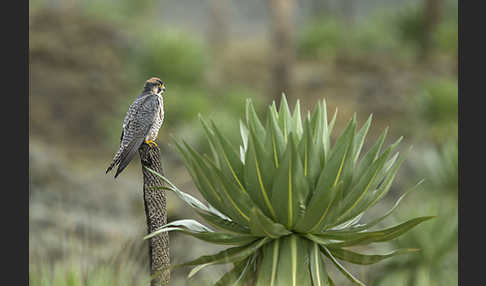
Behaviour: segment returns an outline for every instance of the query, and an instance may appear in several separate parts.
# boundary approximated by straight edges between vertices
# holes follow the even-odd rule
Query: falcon
[[[143,142],[152,146],[158,146],[155,142],[160,128],[163,122],[164,116],[163,99],[162,95],[165,91],[165,85],[158,77],[152,77],[146,81],[142,92],[130,106],[123,122],[119,148],[114,157],[112,162],[106,170],[106,174],[114,167],[118,164],[118,168],[114,177],[116,178],[126,167],[134,157]]]

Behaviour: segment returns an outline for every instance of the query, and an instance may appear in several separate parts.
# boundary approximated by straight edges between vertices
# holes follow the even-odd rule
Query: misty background
[[[166,176],[181,189],[201,199],[172,143],[171,137],[183,138],[198,150],[209,151],[197,114],[213,119],[235,142],[239,142],[238,119],[243,116],[245,100],[251,97],[262,119],[266,114],[266,106],[285,93],[292,108],[300,98],[302,111],[312,110],[318,99],[326,98],[329,113],[338,112],[334,136],[338,136],[355,111],[360,127],[372,112],[373,121],[364,147],[365,151],[385,127],[391,127],[385,145],[404,135],[402,147],[415,146],[398,174],[390,193],[376,208],[376,213],[388,209],[398,196],[421,179],[426,179],[420,190],[410,195],[387,224],[415,215],[438,215],[440,219],[425,223],[398,239],[397,245],[376,245],[377,250],[401,247],[415,247],[423,249],[420,253],[391,259],[369,267],[349,267],[367,285],[457,285],[457,192],[458,10],[457,1],[441,0],[339,0],[271,0],[261,1],[211,0],[201,1],[29,0],[29,80],[30,84],[29,109],[29,276],[32,285],[94,285],[96,280],[112,281],[106,285],[142,285],[148,275],[147,243],[141,238],[147,233],[143,208],[141,168],[138,155],[116,180],[105,171],[118,147],[122,122],[129,105],[141,91],[145,80],[156,75],[166,83],[165,103],[165,120],[158,137]],[[171,263],[178,263],[215,251],[217,247],[171,231],[170,236]],[[171,277],[172,285],[203,285],[215,283],[227,266],[210,266],[190,280],[185,279],[191,268],[176,270]],[[174,194],[168,193],[168,221],[184,218],[197,218]],[[338,285],[347,285],[340,272],[331,270]]]

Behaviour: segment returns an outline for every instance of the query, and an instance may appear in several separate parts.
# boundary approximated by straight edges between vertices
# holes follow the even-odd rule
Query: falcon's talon
[[[154,146],[158,147],[157,143],[152,140],[147,140],[149,141],[144,141],[145,143],[152,147]]]

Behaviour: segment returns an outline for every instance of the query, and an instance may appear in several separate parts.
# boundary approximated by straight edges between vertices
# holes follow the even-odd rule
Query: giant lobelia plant
[[[159,174],[167,183],[169,187],[160,187],[173,191],[199,214],[214,230],[194,220],[180,220],[169,223],[145,238],[150,238],[162,232],[176,230],[211,243],[234,246],[213,255],[208,255],[171,267],[195,266],[189,274],[189,278],[207,265],[233,263],[234,268],[223,275],[215,285],[335,285],[326,268],[332,264],[353,282],[359,285],[364,285],[342,265],[341,261],[364,265],[375,263],[392,256],[407,253],[416,249],[399,249],[389,253],[373,255],[361,254],[348,248],[392,240],[430,217],[419,217],[386,229],[370,230],[392,212],[407,192],[402,195],[391,209],[382,216],[366,223],[359,223],[364,213],[386,195],[404,158],[395,150],[401,139],[382,150],[387,130],[383,132],[374,145],[358,160],[366,135],[371,123],[371,116],[360,129],[356,131],[356,115],[352,118],[340,136],[331,145],[331,136],[337,113],[328,124],[325,100],[319,102],[314,111],[302,118],[298,100],[292,115],[284,95],[278,112],[275,103],[269,106],[266,121],[262,124],[255,111],[251,101],[247,101],[245,122],[240,121],[241,144],[238,151],[213,123],[200,118],[213,155],[200,154],[185,142],[176,141],[176,145],[196,186],[207,201],[207,205],[180,190],[166,178]]]

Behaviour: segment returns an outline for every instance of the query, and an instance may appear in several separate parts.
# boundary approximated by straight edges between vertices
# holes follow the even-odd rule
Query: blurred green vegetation
[[[345,42],[348,36],[343,34],[343,28],[338,21],[331,19],[322,20],[316,21],[306,27],[302,32],[298,41],[298,55],[303,58],[308,58],[313,59],[318,58],[331,59],[335,57],[339,51],[340,48],[345,46]]]
[[[367,21],[359,25],[351,26],[344,20],[331,15],[314,19],[300,31],[297,41],[297,50],[299,58],[306,59],[332,60],[339,56],[354,56],[367,57],[378,54],[382,57],[391,57],[395,60],[402,61],[407,61],[419,55],[425,44],[423,2],[415,2],[404,6],[392,12],[385,10],[379,10],[369,17]],[[443,13],[436,32],[432,34],[432,50],[436,53],[441,53],[457,58],[458,44],[458,23],[457,2],[451,1],[445,1]]]
[[[444,129],[452,125],[457,124],[458,110],[458,90],[457,81],[450,79],[432,79],[424,82],[421,92],[417,99],[418,100],[417,104],[420,114],[428,124],[436,129],[439,129],[438,132],[444,132]]]
[[[457,197],[459,182],[458,149],[458,143],[457,139],[452,139],[439,146],[439,149],[435,148],[424,154],[425,156],[423,168],[430,182],[430,188],[442,194],[447,192],[451,193]],[[421,170],[417,165],[417,170]]]
[[[457,122],[458,110],[458,86],[456,81],[440,79],[429,80],[424,82],[420,96],[418,98],[417,106],[418,106],[421,114],[428,123],[432,125],[436,125],[449,124]]]
[[[398,222],[411,215],[436,214],[436,218],[427,224],[422,225],[392,243],[394,248],[413,247],[421,249],[418,255],[401,257],[393,261],[388,261],[384,266],[374,282],[377,286],[392,285],[410,285],[419,286],[458,285],[458,210],[457,205],[459,180],[458,171],[458,144],[457,139],[451,139],[437,146],[429,146],[411,159],[415,174],[426,179],[419,191],[413,195],[408,203],[401,208],[395,217]],[[420,208],[415,207],[420,204]]]
[[[128,88],[122,74],[115,72],[124,68],[123,57],[123,49],[120,44],[122,40],[120,34],[108,23],[91,19],[85,15],[73,11],[60,14],[48,9],[43,9],[36,12],[31,12],[29,35],[30,69],[31,92],[30,103],[30,134],[42,138],[53,145],[78,147],[83,146],[94,148],[93,143],[99,143],[92,138],[101,138],[105,133],[105,126],[102,124],[112,116],[118,106],[112,103],[118,96],[119,90]],[[96,112],[96,116],[91,112]]]
[[[265,101],[261,85],[250,84],[244,79],[227,83],[223,78],[223,86],[209,85],[208,78],[214,66],[214,57],[207,43],[198,36],[176,29],[141,21],[147,17],[156,16],[151,0],[134,7],[127,0],[111,9],[113,3],[88,1],[76,9],[63,9],[63,15],[52,9],[43,7],[38,0],[31,12],[30,46],[33,84],[39,87],[33,93],[41,95],[32,97],[31,104],[41,107],[31,111],[32,133],[53,142],[68,133],[73,149],[78,141],[83,147],[94,142],[106,150],[113,147],[110,143],[120,136],[119,118],[123,117],[127,107],[141,88],[142,83],[151,76],[159,76],[168,84],[167,103],[171,108],[167,110],[166,133],[186,130],[198,113],[219,115],[241,114],[241,104],[245,96],[255,99],[258,110]],[[363,24],[352,26],[335,17],[318,18],[311,21],[300,31],[297,40],[298,59],[332,61],[336,59],[356,58],[382,65],[402,59],[405,64],[413,50],[406,43],[410,41],[413,27],[422,27],[418,16],[419,6],[415,5],[396,12],[378,12]],[[426,80],[422,85],[423,108],[428,108],[429,117],[450,112],[441,108],[452,108],[455,79],[445,80]],[[457,46],[457,17],[448,17],[454,9],[447,5],[449,11],[439,29],[440,40],[436,47],[453,55],[455,50],[450,47]],[[95,104],[100,108],[96,121],[84,111]],[[83,140],[87,138],[99,138],[108,134],[106,140]],[[79,122],[83,122],[83,132],[78,131]],[[66,93],[75,93],[69,96],[61,96],[62,90]],[[43,122],[51,122],[55,125],[47,127]],[[66,120],[55,120],[62,115]],[[109,16],[101,13],[110,10]],[[356,69],[362,68],[362,64],[357,64]],[[452,119],[456,114],[448,114]]]
[[[29,285],[36,286],[49,286],[53,285],[64,286],[98,286],[111,285],[128,286],[148,284],[149,282],[149,277],[146,277],[144,281],[134,284],[133,282],[134,273],[123,268],[108,265],[101,265],[82,274],[82,267],[70,264],[58,263],[51,267],[36,265],[36,269],[29,269]]]
[[[129,57],[134,65],[139,69],[139,76],[138,80],[143,82],[148,75],[156,74],[162,79],[168,83],[182,85],[186,87],[191,87],[200,86],[204,83],[205,72],[208,68],[208,53],[207,48],[202,41],[188,35],[180,31],[167,30],[153,29],[146,30],[146,33],[151,36],[142,38],[140,44],[133,47]]]
[[[432,78],[424,79],[417,88],[418,93],[411,102],[410,107],[411,113],[416,116],[414,120],[416,128],[416,136],[423,136],[425,139],[438,144],[448,140],[453,139],[458,137],[458,126],[457,122],[458,116],[458,81],[451,78]]]
[[[457,244],[458,226],[458,220],[457,211],[453,209],[457,202],[453,201],[446,205],[449,210],[440,210],[431,208],[430,203],[426,205],[428,210],[438,212],[439,216],[435,220],[421,226],[400,238],[394,243],[394,247],[400,248],[407,247],[419,248],[421,250],[415,255],[410,255],[397,258],[385,265],[379,277],[373,285],[381,286],[390,285],[408,285],[419,286],[458,285],[458,274],[457,270],[458,264]],[[433,200],[432,196],[428,199]],[[444,203],[443,199],[440,204]],[[431,204],[439,204],[435,202]]]
[[[308,59],[330,61],[340,57],[366,57],[373,56],[378,54],[382,57],[393,57],[394,60],[404,60],[408,59],[413,55],[413,51],[403,46],[401,39],[394,32],[393,27],[389,23],[392,16],[389,14],[377,13],[376,17],[372,17],[369,21],[360,25],[350,27],[348,24],[341,20],[331,17],[319,18],[313,21],[302,30],[298,39],[297,46],[298,56],[303,59]]]
[[[393,242],[393,248],[411,247],[421,249],[416,255],[403,256],[385,263],[379,274],[374,275],[376,279],[373,284],[378,286],[391,285],[410,285],[419,286],[458,285],[458,223],[457,198],[443,192],[434,192],[430,187],[420,191],[426,193],[417,196],[401,208],[399,213],[396,217],[404,218],[410,215],[427,214],[435,213],[437,217],[428,223],[420,226]],[[412,206],[421,205],[420,210]]]
[[[390,26],[396,33],[402,43],[416,50],[420,50],[424,48],[426,37],[424,26],[425,24],[424,10],[421,1],[407,5],[399,10],[394,16],[390,18],[392,24]],[[440,18],[441,19],[436,32],[432,34],[432,49],[436,52],[441,52],[448,53],[453,56],[457,56],[458,48],[458,1],[443,1],[444,6]]]

